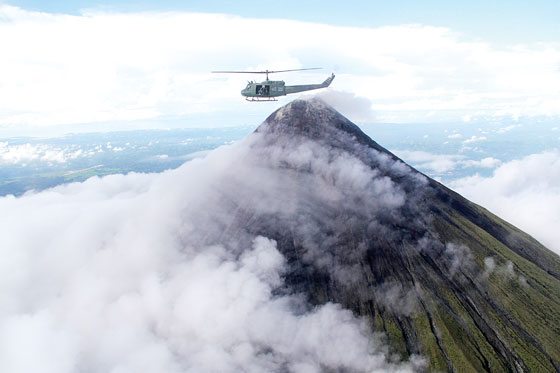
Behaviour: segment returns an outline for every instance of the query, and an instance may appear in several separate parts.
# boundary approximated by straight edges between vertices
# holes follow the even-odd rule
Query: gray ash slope
[[[249,151],[235,161],[245,166],[224,178],[235,193],[222,193],[219,202],[227,212],[217,222],[215,215],[207,217],[217,229],[216,233],[199,238],[204,241],[227,242],[231,249],[245,247],[256,234],[276,240],[279,251],[288,259],[284,285],[277,293],[302,293],[313,306],[335,301],[368,320],[373,330],[385,333],[392,351],[403,357],[419,354],[427,358],[430,370],[451,371],[559,371],[560,357],[560,259],[530,236],[407,165],[367,136],[354,124],[323,102],[314,99],[294,101],[270,115],[249,139]]]

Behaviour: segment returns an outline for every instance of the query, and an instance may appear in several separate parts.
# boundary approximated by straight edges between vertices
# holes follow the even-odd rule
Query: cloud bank
[[[49,163],[64,163],[73,159],[90,156],[95,153],[92,151],[84,151],[76,146],[72,146],[65,148],[63,148],[46,144],[33,144],[29,143],[21,144],[11,144],[7,142],[0,142],[0,165],[5,164],[15,165],[16,164],[25,164],[38,161]]]
[[[560,154],[559,150],[554,150],[531,155],[521,159],[505,163],[496,169],[491,177],[485,178],[477,175],[460,179],[450,183],[451,187],[469,199],[482,205],[501,217],[529,233],[550,249],[560,254],[560,233],[558,229],[560,222]]]
[[[403,205],[404,192],[353,157],[338,153],[338,159],[318,146],[300,144],[290,153],[279,147],[267,150],[267,158],[254,147],[255,135],[239,144],[219,148],[203,159],[194,160],[177,169],[159,174],[114,175],[62,186],[18,198],[0,197],[0,223],[5,233],[0,236],[0,293],[0,370],[12,372],[106,372],[273,371],[316,372],[327,370],[374,371],[409,371],[425,362],[414,356],[409,363],[395,362],[381,339],[371,333],[366,323],[334,303],[311,307],[301,294],[287,291],[282,277],[287,265],[274,240],[250,232],[251,215],[241,231],[234,228],[246,208],[273,216],[289,216],[307,199],[337,206],[349,194],[376,198],[348,201],[345,208],[360,211],[365,203],[380,214]],[[313,249],[325,235],[312,219],[300,223],[299,237],[309,249],[303,259],[333,269],[342,280],[348,277],[344,263],[338,263],[334,252],[319,256]],[[385,288],[386,299],[401,303],[406,289]],[[295,179],[287,164],[310,171]],[[413,308],[412,299],[402,304]]]
[[[322,82],[331,69],[338,74],[332,88],[362,98],[359,114],[372,107],[379,121],[388,122],[459,120],[464,117],[560,115],[559,100],[560,73],[557,68],[560,55],[559,45],[542,43],[499,47],[482,40],[474,41],[447,28],[424,25],[401,25],[371,28],[345,27],[285,20],[243,18],[229,15],[173,12],[116,13],[91,11],[78,15],[40,13],[0,4],[0,48],[4,57],[0,60],[0,125],[7,128],[33,127],[65,124],[131,121],[171,118],[188,118],[201,113],[215,113],[217,123],[220,115],[247,112],[248,108],[238,93],[250,77],[239,75],[212,75],[208,71],[220,69],[277,69],[323,66],[326,71],[277,76],[289,83]],[[263,115],[271,108],[251,106],[252,113]],[[253,32],[266,28],[283,32],[267,33]]]

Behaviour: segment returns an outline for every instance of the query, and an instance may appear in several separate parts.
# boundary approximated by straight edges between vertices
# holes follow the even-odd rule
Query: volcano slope
[[[355,125],[332,108],[317,99],[294,101],[270,115],[248,140],[248,150],[237,159],[235,168],[224,167],[222,189],[232,191],[219,193],[217,202],[229,213],[200,217],[197,224],[215,227],[216,231],[199,238],[201,244],[228,244],[231,250],[241,250],[257,235],[274,239],[288,263],[282,288],[274,290],[279,294],[303,294],[312,307],[334,301],[367,319],[373,331],[384,332],[392,352],[404,358],[418,354],[427,359],[429,371],[559,371],[560,356],[560,258],[530,236],[407,165],[367,136]]]

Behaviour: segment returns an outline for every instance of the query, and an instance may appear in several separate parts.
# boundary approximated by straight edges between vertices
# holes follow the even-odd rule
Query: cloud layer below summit
[[[307,200],[308,212],[319,219],[329,219],[316,210],[334,205],[358,213],[366,208],[344,196],[348,193],[371,203],[380,211],[398,208],[403,202],[404,192],[350,155],[336,157],[316,145],[302,143],[290,151],[268,146],[265,153],[256,152],[253,141],[256,135],[240,143],[215,150],[205,158],[186,163],[178,169],[158,174],[114,175],[62,186],[17,198],[11,196],[0,198],[0,221],[5,233],[0,238],[0,293],[0,370],[12,372],[138,371],[181,372],[189,371],[258,372],[285,369],[295,372],[319,372],[326,368],[365,371],[410,370],[423,360],[415,357],[408,363],[393,362],[382,339],[372,335],[364,322],[334,303],[310,308],[301,294],[275,294],[283,285],[282,275],[287,268],[286,261],[273,240],[235,229],[234,218],[240,218],[239,206],[258,215],[270,214],[278,219],[297,219],[297,201]],[[313,255],[313,248],[324,243],[327,233],[307,218],[297,228],[298,236],[309,250],[307,260],[335,271],[335,277],[347,274],[334,258],[327,263],[328,255]],[[296,174],[286,164],[311,170]]]

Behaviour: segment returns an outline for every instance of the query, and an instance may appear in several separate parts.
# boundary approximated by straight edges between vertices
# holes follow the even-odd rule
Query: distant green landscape
[[[17,196],[31,190],[41,190],[65,183],[85,181],[88,177],[133,172],[159,172],[177,167],[189,160],[217,147],[240,140],[253,131],[255,126],[225,128],[153,130],[74,134],[50,138],[14,138],[0,139],[0,195],[12,194]],[[528,123],[506,123],[490,122],[486,123],[386,124],[381,123],[360,125],[363,131],[382,145],[424,173],[444,182],[475,174],[489,176],[498,164],[534,153],[560,147],[560,125],[552,121],[540,121]]]

